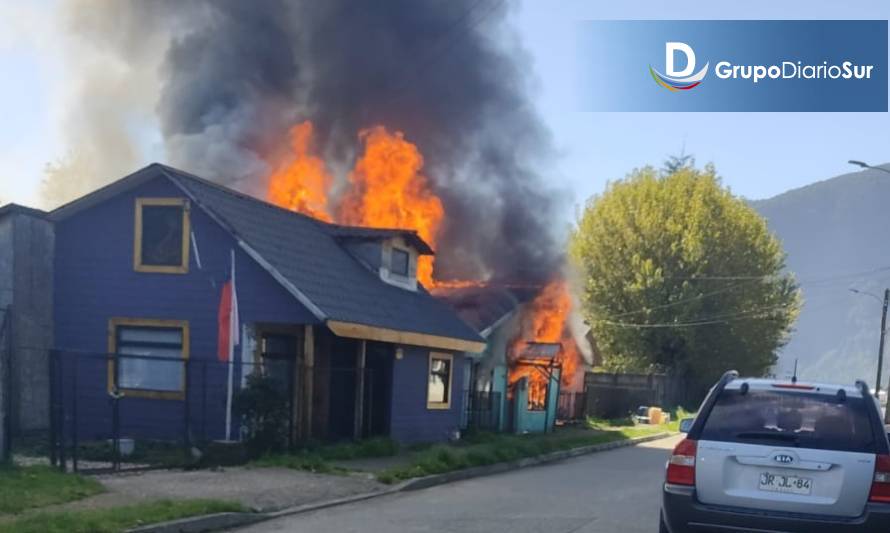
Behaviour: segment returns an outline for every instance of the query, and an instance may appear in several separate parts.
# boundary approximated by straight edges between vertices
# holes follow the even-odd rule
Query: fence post
[[[287,373],[288,377],[287,397],[288,405],[288,431],[287,446],[289,451],[293,452],[296,446],[295,423],[295,407],[294,396],[296,388],[296,378],[297,358],[288,358],[288,369]]]
[[[49,377],[49,392],[50,396],[49,411],[50,424],[49,431],[49,441],[50,461],[51,467],[56,467],[58,463],[57,450],[57,407],[58,407],[56,375],[57,370],[56,367],[57,352],[54,350],[50,350],[48,359],[49,365],[48,371]]]
[[[207,436],[207,361],[202,359],[201,364],[202,395],[201,422],[202,441],[206,443],[208,439]]]
[[[72,467],[74,472],[78,472],[78,405],[77,401],[78,393],[78,370],[77,359],[75,359],[74,372],[73,370],[71,379],[72,385],[72,397],[71,401],[72,417]]]
[[[114,377],[112,391],[113,391],[112,400],[112,429],[113,457],[113,471],[120,471],[120,436],[119,405],[121,396],[119,392],[121,357],[115,354],[108,354],[114,363]]]
[[[190,358],[184,358],[184,392],[184,403],[183,407],[184,411],[183,415],[184,419],[184,433],[183,440],[186,456],[188,457],[191,452],[191,428],[190,395]]]
[[[56,414],[58,426],[58,453],[59,467],[62,472],[67,471],[65,444],[66,440],[65,426],[67,414],[65,407],[64,388],[65,380],[64,361],[60,356],[56,358],[58,362],[57,373],[57,378],[58,409]],[[75,356],[71,359],[76,361]]]

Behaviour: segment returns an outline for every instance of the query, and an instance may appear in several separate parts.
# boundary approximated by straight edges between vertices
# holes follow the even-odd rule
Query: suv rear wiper
[[[759,432],[754,431],[750,432],[741,432],[736,434],[734,438],[745,439],[770,439],[798,443],[799,441],[799,436],[791,434],[772,432]]]

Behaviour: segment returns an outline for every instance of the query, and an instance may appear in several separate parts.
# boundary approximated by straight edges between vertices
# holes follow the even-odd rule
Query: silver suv
[[[667,464],[659,531],[673,533],[706,531],[809,532],[890,532],[890,448],[878,405],[863,382],[850,386],[740,378],[736,372],[729,372],[711,389],[695,419],[684,420],[681,429],[687,437],[676,446]]]

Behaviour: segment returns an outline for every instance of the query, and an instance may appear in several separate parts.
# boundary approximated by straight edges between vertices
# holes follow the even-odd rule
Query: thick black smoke
[[[556,210],[563,198],[550,188],[539,171],[552,155],[550,138],[529,101],[529,65],[508,25],[509,6],[503,0],[324,0],[217,0],[159,3],[144,1],[131,9],[151,11],[151,20],[163,20],[171,39],[161,69],[161,92],[157,110],[171,163],[248,190],[268,173],[266,158],[286,142],[288,128],[300,120],[313,120],[326,158],[348,169],[356,153],[358,130],[378,124],[404,132],[407,139],[418,144],[426,160],[425,171],[443,201],[448,218],[438,244],[437,278],[490,276],[504,282],[537,282],[552,275],[560,260]]]

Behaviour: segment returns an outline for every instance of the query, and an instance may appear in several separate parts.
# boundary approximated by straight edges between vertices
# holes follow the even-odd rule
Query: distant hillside
[[[851,293],[849,289],[854,288],[881,296],[885,287],[890,283],[890,174],[875,169],[843,175],[784,193],[769,199],[751,203],[767,219],[771,228],[783,242],[788,255],[788,266],[802,284],[805,304],[791,341],[781,355],[777,373],[781,375],[793,366],[794,359],[799,358],[802,378],[849,381],[855,378],[864,378],[873,386],[877,363],[878,340],[880,327],[880,303],[871,297]],[[887,383],[890,354],[890,345],[885,351],[884,388]],[[890,169],[890,163],[882,167]]]

